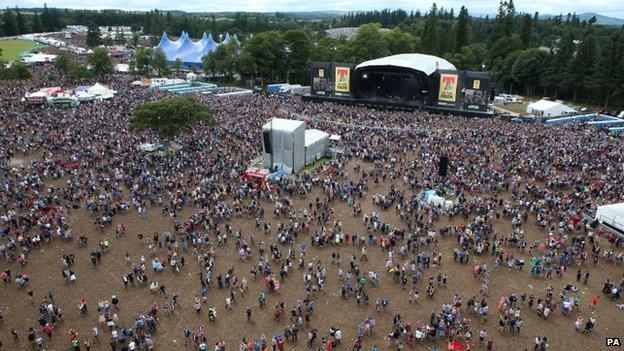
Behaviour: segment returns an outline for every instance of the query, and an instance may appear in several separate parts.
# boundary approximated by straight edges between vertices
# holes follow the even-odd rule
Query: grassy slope
[[[32,41],[14,40],[0,40],[0,47],[2,50],[2,55],[0,59],[8,61],[15,60],[19,60],[20,58],[19,54],[35,47],[39,45],[38,43]]]

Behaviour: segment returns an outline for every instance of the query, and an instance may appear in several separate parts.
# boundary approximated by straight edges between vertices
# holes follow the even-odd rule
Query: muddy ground
[[[77,331],[81,339],[90,337],[92,326],[97,324],[96,302],[116,294],[121,301],[119,315],[121,323],[133,327],[133,317],[146,313],[154,301],[162,308],[166,297],[151,294],[147,286],[124,288],[121,277],[131,270],[124,260],[127,252],[134,262],[147,253],[146,242],[137,238],[138,232],[150,236],[155,232],[173,231],[173,221],[157,208],[151,208],[147,218],[140,217],[135,211],[114,218],[113,224],[102,233],[92,227],[93,220],[84,208],[70,212],[69,219],[75,236],[84,234],[89,237],[89,247],[78,247],[72,243],[53,242],[30,254],[27,266],[21,268],[15,263],[0,262],[0,269],[29,273],[35,296],[33,305],[27,297],[26,289],[18,289],[14,284],[0,287],[0,308],[6,312],[5,324],[0,327],[0,339],[4,344],[4,350],[26,350],[30,348],[25,340],[28,327],[37,327],[37,305],[48,292],[52,292],[57,303],[64,310],[64,321],[59,326],[52,341],[46,343],[48,350],[68,350],[67,334],[70,327]],[[426,270],[426,277],[442,272],[448,274],[448,286],[439,288],[433,300],[426,298],[424,283],[419,283],[420,300],[417,305],[408,303],[409,285],[406,291],[386,273],[384,267],[387,255],[378,247],[368,249],[369,262],[361,262],[362,270],[371,269],[379,273],[381,286],[370,288],[371,302],[368,306],[357,306],[354,298],[341,300],[336,265],[331,264],[331,251],[340,251],[345,267],[351,254],[359,255],[359,249],[351,246],[312,247],[307,257],[319,260],[327,267],[328,277],[325,294],[315,294],[316,308],[309,327],[319,329],[319,337],[328,335],[330,324],[342,329],[344,343],[339,349],[349,349],[359,323],[367,316],[373,316],[378,322],[372,337],[365,338],[366,351],[375,343],[382,351],[393,347],[385,338],[392,325],[392,317],[399,312],[407,322],[428,321],[431,310],[439,310],[442,303],[451,301],[454,293],[459,294],[465,303],[472,294],[480,297],[481,282],[471,276],[471,267],[484,262],[493,267],[492,255],[472,256],[468,266],[453,262],[452,255],[457,241],[446,237],[426,251],[443,253],[442,266]],[[148,277],[166,285],[168,295],[179,294],[183,309],[172,316],[162,316],[155,336],[156,350],[185,350],[182,333],[184,327],[194,328],[199,324],[206,326],[208,340],[213,346],[215,341],[225,338],[229,350],[237,350],[241,337],[256,338],[263,334],[270,338],[277,331],[282,331],[288,319],[278,320],[273,318],[273,306],[278,301],[285,301],[286,312],[304,295],[302,273],[296,269],[286,280],[279,295],[269,294],[266,308],[259,309],[256,296],[262,288],[261,279],[252,280],[249,273],[250,267],[257,264],[257,249],[250,261],[240,261],[233,240],[226,246],[216,247],[217,257],[214,275],[225,273],[228,266],[234,266],[239,279],[246,275],[250,282],[250,290],[243,298],[239,295],[232,311],[224,310],[225,295],[230,291],[212,286],[203,313],[198,316],[192,308],[193,297],[199,293],[198,275],[201,269],[190,253],[185,254],[187,265],[179,274],[168,270],[158,275],[148,268]],[[549,283],[554,286],[556,297],[566,283],[577,284],[574,266],[561,278],[531,278],[530,269],[509,272],[506,267],[493,270],[490,280],[490,321],[485,325],[473,318],[475,337],[479,329],[485,329],[494,342],[494,350],[532,350],[534,336],[548,336],[552,350],[598,350],[604,347],[605,337],[624,336],[624,311],[617,308],[616,303],[603,297],[595,310],[590,308],[590,296],[601,293],[602,284],[606,278],[619,281],[624,269],[600,261],[596,267],[587,266],[591,273],[588,285],[582,285],[579,294],[581,301],[581,310],[564,317],[559,309],[546,321],[525,305],[521,305],[524,323],[519,334],[498,331],[496,304],[501,296],[525,293],[542,299]],[[405,190],[401,180],[370,188],[363,205],[363,212],[380,212],[381,219],[399,228],[404,227],[394,210],[383,211],[372,203],[372,194],[386,194],[392,183]],[[343,202],[336,201],[334,219],[342,219],[346,232],[364,234],[366,230],[363,219],[354,217],[350,208]],[[267,248],[276,238],[254,230],[254,220],[232,218],[228,224],[242,229],[244,235],[254,234],[257,241],[264,240]],[[61,276],[63,253],[72,253],[77,257],[74,269],[78,278],[74,284],[65,283]],[[103,255],[103,264],[93,267],[88,254],[97,247],[98,239],[104,237],[112,239],[111,250]],[[575,333],[574,322],[578,315],[597,318],[597,326],[592,334]],[[531,243],[534,239],[544,239],[546,234],[530,220],[524,229]],[[389,297],[390,309],[382,313],[375,312],[374,302],[377,297]],[[107,329],[100,325],[103,341],[92,346],[91,350],[109,350]],[[306,350],[305,333],[299,333],[299,342],[286,344],[286,350]],[[316,189],[307,199],[295,198],[295,210],[302,209],[320,193],[320,189]],[[127,226],[127,234],[119,240],[114,238],[113,231],[118,222]],[[79,315],[78,303],[83,297],[88,301],[90,314],[85,317]],[[219,317],[217,323],[208,323],[208,306],[217,306]],[[443,217],[434,227],[467,223],[463,218],[451,220]],[[495,226],[502,235],[512,230],[509,221],[501,219]],[[277,221],[271,217],[272,206],[266,204],[265,219],[276,227]],[[244,318],[247,305],[253,308],[253,324],[248,324]],[[21,339],[19,343],[13,343],[10,333],[11,327],[19,331]],[[416,350],[428,350],[434,343],[416,344]],[[186,218],[193,213],[188,206],[181,215]],[[351,171],[357,162],[352,161],[346,168]],[[309,238],[300,236],[296,248],[303,239],[309,243]],[[437,347],[444,347],[444,341],[438,340]],[[373,167],[368,163],[362,163],[363,168]],[[528,262],[529,254],[521,254]],[[59,185],[63,180],[51,182]],[[356,180],[352,171],[349,177]]]

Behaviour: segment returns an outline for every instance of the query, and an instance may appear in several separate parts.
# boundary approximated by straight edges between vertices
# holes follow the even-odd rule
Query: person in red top
[[[46,323],[46,324],[42,329],[43,332],[48,336],[48,340],[51,340],[52,338],[54,327],[48,323]]]
[[[70,329],[68,334],[68,338],[70,342],[73,341],[73,340],[78,338],[78,336],[76,332],[71,328]]]
[[[595,307],[599,301],[600,297],[601,296],[595,295],[594,295],[591,297],[592,307]]]
[[[324,348],[328,351],[332,351],[333,350],[335,346],[333,338],[330,337],[326,344],[326,348]]]

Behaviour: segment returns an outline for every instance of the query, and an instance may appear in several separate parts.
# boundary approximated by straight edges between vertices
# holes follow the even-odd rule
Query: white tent
[[[532,103],[527,106],[527,113],[531,114],[537,117],[556,117],[560,116],[569,115],[577,112],[576,110],[568,106],[561,103],[547,100],[539,100],[539,101]]]
[[[22,58],[22,61],[27,64],[31,64],[46,63],[54,62],[56,59],[57,55],[48,54],[36,53],[34,54],[30,54]]]
[[[308,165],[323,157],[329,145],[329,134],[319,130],[315,129],[305,130],[305,164]]]
[[[264,166],[272,170],[276,168],[290,171],[297,172],[303,168],[305,164],[305,123],[302,121],[274,118],[263,126],[263,151]]]
[[[75,91],[75,95],[78,100],[81,101],[90,101],[95,99],[96,98],[95,96],[90,94],[86,91],[78,90],[79,91]]]
[[[595,219],[602,223],[610,226],[624,232],[624,203],[618,203],[620,204],[615,204],[599,206],[596,211],[596,215]]]
[[[38,91],[31,94],[27,95],[27,97],[40,98],[47,98],[47,96],[49,95],[42,91]]]
[[[141,151],[150,152],[152,152],[156,150],[157,149],[157,145],[152,143],[144,143],[139,145],[139,147]]]
[[[129,64],[125,64],[121,63],[115,65],[115,71],[119,73],[128,73],[129,71]]]
[[[87,90],[88,94],[102,99],[106,99],[114,97],[114,96],[117,92],[114,90],[110,89],[105,86],[98,83],[95,84]]]
[[[442,197],[437,195],[437,191],[433,190],[425,190],[423,194],[421,202],[426,205],[432,205],[438,207],[443,207],[447,209],[451,208],[453,206],[453,202]]]

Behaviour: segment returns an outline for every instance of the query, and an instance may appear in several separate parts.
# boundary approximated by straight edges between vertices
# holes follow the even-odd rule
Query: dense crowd
[[[258,306],[245,308],[247,322],[252,320],[254,308],[265,308],[266,294],[278,293],[285,279],[294,280],[293,268],[302,271],[301,297],[293,307],[277,302],[273,316],[290,318],[282,332],[241,340],[238,350],[284,350],[285,344],[298,342],[298,333],[303,330],[309,346],[330,351],[342,342],[341,330],[319,331],[310,327],[316,295],[324,292],[327,279],[340,279],[341,297],[368,304],[370,286],[378,285],[381,271],[410,291],[410,302],[418,303],[420,289],[430,299],[447,282],[446,274],[431,275],[430,268],[452,259],[467,265],[470,255],[491,255],[492,264],[474,266],[473,275],[481,284],[481,297],[456,295],[431,314],[429,321],[410,321],[398,313],[387,339],[397,349],[436,338],[493,349],[493,341],[474,321],[486,322],[493,301],[489,294],[491,270],[522,270],[525,263],[520,254],[532,256],[526,274],[549,277],[601,262],[622,266],[624,237],[602,230],[584,216],[595,210],[598,204],[624,202],[624,141],[578,125],[555,127],[514,124],[492,119],[477,120],[415,112],[383,111],[346,106],[286,101],[259,95],[221,98],[207,95],[196,96],[216,109],[216,127],[199,124],[175,139],[181,151],[155,157],[139,150],[140,143],[159,142],[155,133],[129,131],[127,123],[135,105],[167,97],[163,93],[132,87],[126,77],[110,77],[108,82],[118,93],[115,99],[82,104],[73,110],[27,107],[20,99],[26,91],[54,84],[59,77],[52,68],[37,68],[33,80],[0,85],[0,172],[0,255],[3,261],[20,263],[18,271],[7,269],[1,274],[4,284],[17,284],[32,298],[27,270],[28,260],[37,260],[35,249],[54,240],[85,245],[94,237],[73,231],[67,219],[81,207],[90,211],[94,231],[114,230],[117,239],[127,234],[124,226],[112,227],[113,218],[134,211],[144,216],[156,210],[173,221],[175,232],[138,233],[146,251],[134,259],[127,254],[128,271],[120,279],[126,287],[140,284],[168,298],[164,308],[154,305],[144,314],[135,316],[132,328],[117,323],[121,305],[117,297],[96,304],[101,326],[110,334],[102,337],[96,325],[91,338],[80,340],[70,329],[69,342],[78,351],[104,338],[113,350],[153,350],[160,318],[177,310],[181,302],[157,278],[163,270],[182,270],[188,263],[201,265],[194,308],[200,314],[210,288],[229,290],[224,305],[206,308],[210,323],[236,305],[236,296],[248,292],[247,279],[263,279],[265,288],[258,296]],[[342,136],[344,152],[317,170],[257,185],[241,177],[251,162],[261,151],[261,126],[271,117],[306,119],[308,126]],[[496,301],[500,330],[517,334],[523,324],[519,304],[546,319],[559,308],[566,314],[581,304],[572,285],[559,292],[552,285],[538,297],[517,291]],[[15,342],[25,333],[31,345],[43,350],[65,314],[55,304],[51,293],[40,291],[39,326],[26,331],[11,330]],[[355,245],[362,254],[348,257],[348,266],[341,267],[338,278],[326,275],[326,263],[306,255],[310,246],[331,246],[333,263],[340,263],[340,245]],[[227,244],[234,241],[241,260],[252,262],[249,275],[231,268],[224,272],[214,271],[215,247]],[[366,233],[347,233],[333,211],[337,200],[346,203],[368,228]],[[209,340],[202,325],[183,330],[185,341],[202,350],[226,350],[225,340]],[[227,223],[238,216],[255,220],[257,231],[276,233],[277,243],[265,242]],[[362,214],[362,202],[371,200],[380,211],[395,211],[402,221],[401,225],[386,223],[376,212]],[[358,351],[376,324],[372,316],[362,322],[350,347]],[[387,256],[386,265],[375,270],[360,268],[371,250],[381,250]],[[432,189],[454,201],[442,207],[422,203],[422,191]],[[624,287],[624,279],[614,276],[603,288],[604,297],[618,300]],[[531,220],[545,232],[542,240],[528,241],[522,228]],[[466,218],[466,225],[434,229],[433,224],[443,216]],[[71,283],[78,278],[72,268],[74,257],[63,256],[62,278]],[[99,265],[110,246],[106,239],[90,255],[93,266]],[[451,159],[449,177],[438,176],[438,159],[445,154]],[[434,252],[438,240],[456,240],[454,252]],[[404,186],[378,194],[376,188],[389,180],[399,180]],[[597,321],[579,319],[575,323],[576,330],[591,332]],[[511,233],[499,233],[493,224],[503,219],[514,227]],[[393,302],[381,297],[373,303],[381,314]],[[577,284],[586,284],[591,274],[585,268],[577,274]],[[548,350],[547,336],[535,338],[535,349]],[[304,198],[310,205],[302,209],[293,207],[293,198]],[[78,310],[86,316],[93,302],[82,300]],[[322,196],[307,199],[313,189],[320,189]],[[14,163],[25,155],[33,156],[24,164]],[[190,218],[179,215],[186,208],[193,209]],[[0,311],[0,321],[13,319]],[[347,180],[348,173],[356,173],[356,180]],[[360,170],[363,161],[374,167]],[[63,180],[56,186],[46,185],[55,180]]]

